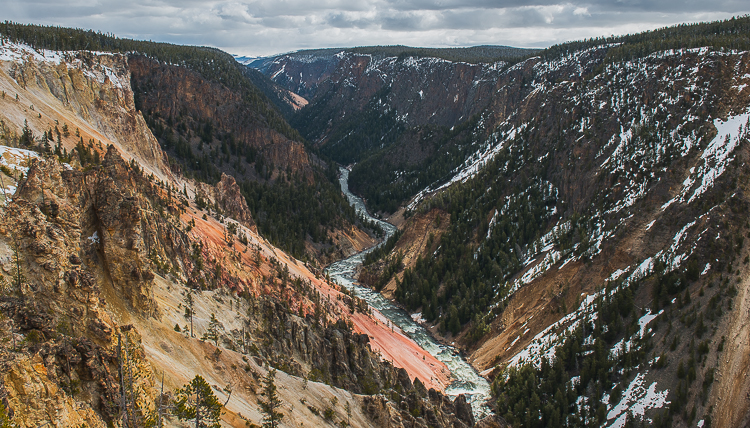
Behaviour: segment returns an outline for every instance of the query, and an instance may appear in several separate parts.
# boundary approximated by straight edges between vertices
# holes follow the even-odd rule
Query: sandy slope
[[[184,286],[157,276],[155,292],[161,315],[161,320],[141,320],[130,317],[122,322],[133,322],[144,337],[144,345],[157,373],[165,370],[170,381],[166,384],[172,388],[179,386],[200,372],[211,383],[223,388],[222,379],[230,378],[246,391],[244,396],[239,391],[233,408],[234,395],[227,408],[256,422],[260,420],[255,392],[259,386],[257,379],[249,379],[242,368],[246,364],[237,353],[224,349],[218,362],[211,361],[215,348],[210,344],[187,338],[173,330],[175,324],[186,325],[181,306]],[[253,250],[245,251],[245,247],[236,240],[230,248],[223,240],[223,225],[212,217],[202,220],[202,212],[191,208],[185,215],[195,219],[196,225],[191,234],[202,239],[209,251],[218,253],[232,248],[239,254],[240,262],[234,263],[247,274],[251,291],[259,293],[265,289],[258,277],[271,274],[269,259],[273,257],[288,266],[291,275],[308,280],[318,289],[322,297],[332,302],[334,310],[328,315],[333,319],[350,316],[344,303],[337,298],[341,295],[336,286],[316,277],[302,262],[292,258],[273,246],[249,229],[242,228],[248,238],[248,247],[260,249],[263,264],[258,269],[250,259]],[[380,313],[373,311],[372,315],[357,313],[351,316],[355,331],[370,335],[372,349],[396,366],[405,368],[412,378],[417,377],[429,388],[443,390],[450,382],[448,369],[396,327],[391,328]],[[210,314],[214,313],[222,321],[225,331],[242,330],[242,314],[247,311],[246,303],[223,290],[195,294],[194,334],[199,337],[206,331]],[[300,378],[279,374],[289,384],[284,384],[288,394],[283,401],[294,404],[293,418],[305,421],[314,416],[299,400],[303,398],[321,411],[330,403],[319,397],[332,397],[336,393],[339,400],[339,408],[343,409],[343,399],[354,400],[348,392],[309,381],[310,391],[303,391]],[[260,378],[265,375],[265,370],[258,367],[251,358],[249,364]],[[352,409],[358,407],[352,402]]]
[[[226,426],[245,426],[246,420],[260,425],[262,418],[257,402],[262,385],[260,381],[267,373],[267,367],[260,367],[253,358],[243,359],[242,354],[223,348],[218,359],[214,357],[216,346],[176,332],[171,328],[175,323],[186,324],[179,306],[182,299],[182,287],[157,276],[155,283],[155,294],[162,311],[161,320],[128,317],[127,322],[131,322],[142,335],[144,347],[158,380],[164,374],[165,390],[173,390],[181,386],[198,374],[202,376],[214,387],[214,392],[223,403],[227,396],[222,390],[227,384],[231,384],[233,391],[222,420]],[[308,382],[306,390],[302,379],[278,371],[276,381],[283,404],[284,426],[325,426],[329,423],[312,413],[300,399],[321,411],[329,406],[337,412],[336,420],[346,419],[345,403],[349,402],[352,409],[352,423],[356,426],[366,426],[370,425],[361,413],[359,398],[349,392],[317,382]],[[215,313],[222,321],[226,331],[241,327],[240,318],[236,313],[246,310],[240,300],[230,297],[221,291],[195,293],[196,316],[193,322],[197,337],[206,331],[208,320],[205,314]],[[331,400],[335,397],[338,402],[336,406],[331,406]],[[234,302],[230,310],[229,300]]]

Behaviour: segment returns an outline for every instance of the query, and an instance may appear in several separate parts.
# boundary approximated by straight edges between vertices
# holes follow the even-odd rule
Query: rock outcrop
[[[325,327],[317,323],[311,315],[305,318],[292,314],[277,302],[263,300],[258,303],[257,318],[254,322],[268,326],[262,337],[267,346],[261,352],[270,362],[280,358],[279,364],[292,358],[297,364],[290,368],[289,372],[310,377],[354,392],[370,394],[398,383],[398,376],[405,376],[408,382],[408,374],[402,373],[389,364],[382,364],[368,346],[369,339],[367,335],[359,334],[351,331],[344,321]],[[302,364],[309,369],[304,370]]]
[[[110,146],[100,168],[84,172],[69,170],[54,161],[38,161],[30,167],[26,180],[20,184],[13,203],[8,207],[15,221],[25,221],[28,225],[16,238],[37,257],[31,265],[32,271],[48,277],[57,272],[53,281],[30,281],[30,284],[53,284],[56,292],[65,292],[69,285],[87,284],[86,274],[75,272],[81,264],[93,272],[102,273],[98,278],[109,278],[108,282],[99,280],[99,287],[114,287],[116,291],[132,308],[154,315],[156,308],[150,295],[149,281],[154,277],[147,266],[147,254],[142,227],[149,205],[139,193],[130,166],[124,162],[115,148]],[[24,216],[21,211],[30,213]]]
[[[240,222],[247,227],[256,231],[256,227],[246,201],[242,195],[234,177],[222,173],[221,179],[215,187],[215,199],[219,204],[221,208],[227,215]]]
[[[76,400],[62,390],[57,383],[51,380],[48,373],[48,368],[39,353],[30,358],[24,358],[15,362],[5,374],[2,380],[8,394],[6,398],[8,404],[11,409],[26,409],[22,412],[15,412],[12,419],[18,427],[37,427],[53,422],[58,426],[80,426],[85,425],[92,428],[105,428],[107,425],[88,403]]]
[[[384,428],[411,427],[442,427],[465,428],[474,426],[474,419],[471,413],[471,407],[466,402],[464,395],[459,395],[453,403],[446,397],[431,388],[427,393],[423,394],[416,392],[411,392],[398,403],[389,400],[383,395],[364,396],[363,401],[364,410],[375,427]],[[468,416],[465,412],[465,406],[468,406]]]
[[[0,245],[3,251],[3,269],[14,278],[10,294],[0,299],[0,310],[9,317],[11,324],[3,340],[14,345],[3,357],[5,368],[3,381],[10,409],[23,409],[23,415],[13,419],[22,427],[43,425],[45,421],[71,425],[104,426],[118,419],[121,413],[118,367],[141,361],[137,333],[121,328],[113,318],[113,314],[131,313],[152,316],[158,314],[151,287],[153,278],[146,252],[150,234],[143,232],[155,222],[147,213],[152,210],[151,202],[143,191],[144,182],[149,181],[123,161],[116,149],[111,145],[100,166],[84,171],[74,171],[54,160],[34,160],[11,202],[5,207],[0,223]],[[141,364],[130,388],[140,388],[141,405],[147,406],[151,398],[144,394],[152,383],[150,368]]]
[[[250,325],[259,324],[267,326],[261,338],[265,346],[257,351],[272,365],[278,366],[290,373],[325,382],[340,388],[367,395],[363,397],[364,411],[376,427],[470,427],[475,424],[471,405],[462,394],[453,401],[434,389],[427,390],[418,379],[411,380],[406,370],[395,367],[388,361],[382,361],[371,351],[368,335],[352,332],[343,319],[325,328],[315,322],[313,317],[301,318],[290,313],[279,303],[262,299],[254,312],[257,317]]]

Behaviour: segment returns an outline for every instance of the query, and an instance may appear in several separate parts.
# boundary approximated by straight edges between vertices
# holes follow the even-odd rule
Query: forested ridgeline
[[[607,62],[615,62],[645,57],[653,53],[673,49],[689,49],[705,47],[728,50],[741,51],[750,49],[750,16],[741,16],[725,20],[706,23],[683,24],[640,33],[617,36],[608,36],[564,43],[552,46],[541,51],[540,55],[546,60],[554,60],[566,55],[594,47],[608,45],[613,45],[607,54]]]
[[[469,47],[439,48],[414,47],[399,45],[386,45],[382,46],[364,46],[344,48],[310,49],[297,51],[282,55],[284,56],[308,58],[329,58],[342,52],[348,52],[365,55],[371,55],[376,58],[396,57],[400,60],[408,58],[437,58],[453,62],[464,62],[473,64],[484,63],[492,63],[500,61],[511,63],[540,51],[540,49],[528,48],[519,48],[507,46],[487,45]],[[251,64],[263,69],[262,63],[277,57],[259,59],[257,64]]]
[[[378,57],[396,57],[402,60],[406,58],[438,58],[453,62],[463,62],[475,64],[480,63],[492,63],[500,61],[511,63],[521,58],[527,57],[539,51],[538,49],[529,49],[506,46],[485,45],[481,46],[448,48],[425,48],[394,45],[396,46],[372,46],[351,48],[346,50],[355,53],[372,55]]]

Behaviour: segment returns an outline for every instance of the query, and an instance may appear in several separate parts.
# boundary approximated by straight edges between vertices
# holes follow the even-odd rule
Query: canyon
[[[3,38],[0,48],[0,131],[3,204],[0,232],[1,285],[0,416],[20,426],[124,426],[185,425],[164,404],[173,402],[178,389],[200,374],[223,404],[223,426],[260,426],[265,416],[258,403],[273,368],[285,426],[629,426],[744,426],[750,419],[747,368],[748,247],[750,91],[750,48],[742,37],[750,21],[746,18],[671,27],[652,32],[567,43],[540,50],[480,47],[451,50],[381,47],[303,51],[252,61],[249,69],[219,50],[105,38],[101,51],[51,49],[60,38],[33,47],[19,39]],[[462,362],[489,398],[483,407],[460,384],[459,370],[441,352]],[[36,34],[69,30],[39,27]]]

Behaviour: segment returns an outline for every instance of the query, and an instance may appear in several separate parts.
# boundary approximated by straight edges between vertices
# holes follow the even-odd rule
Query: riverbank
[[[382,322],[390,322],[394,330],[398,328],[418,345],[421,349],[446,366],[452,376],[453,380],[445,389],[446,394],[453,397],[463,394],[469,397],[476,418],[480,419],[490,413],[486,403],[490,397],[490,385],[454,348],[438,342],[428,330],[413,320],[409,314],[379,293],[361,285],[356,280],[356,273],[367,254],[377,247],[377,245],[355,255],[332,264],[325,270],[332,280],[351,291],[354,295],[365,300],[369,306],[385,317]],[[361,199],[352,194],[348,188],[348,169],[341,168],[340,182],[342,191],[356,210],[368,220],[377,222],[386,233],[385,242],[397,229],[391,224],[375,218],[370,215]],[[404,350],[388,349],[388,352],[404,353]]]

